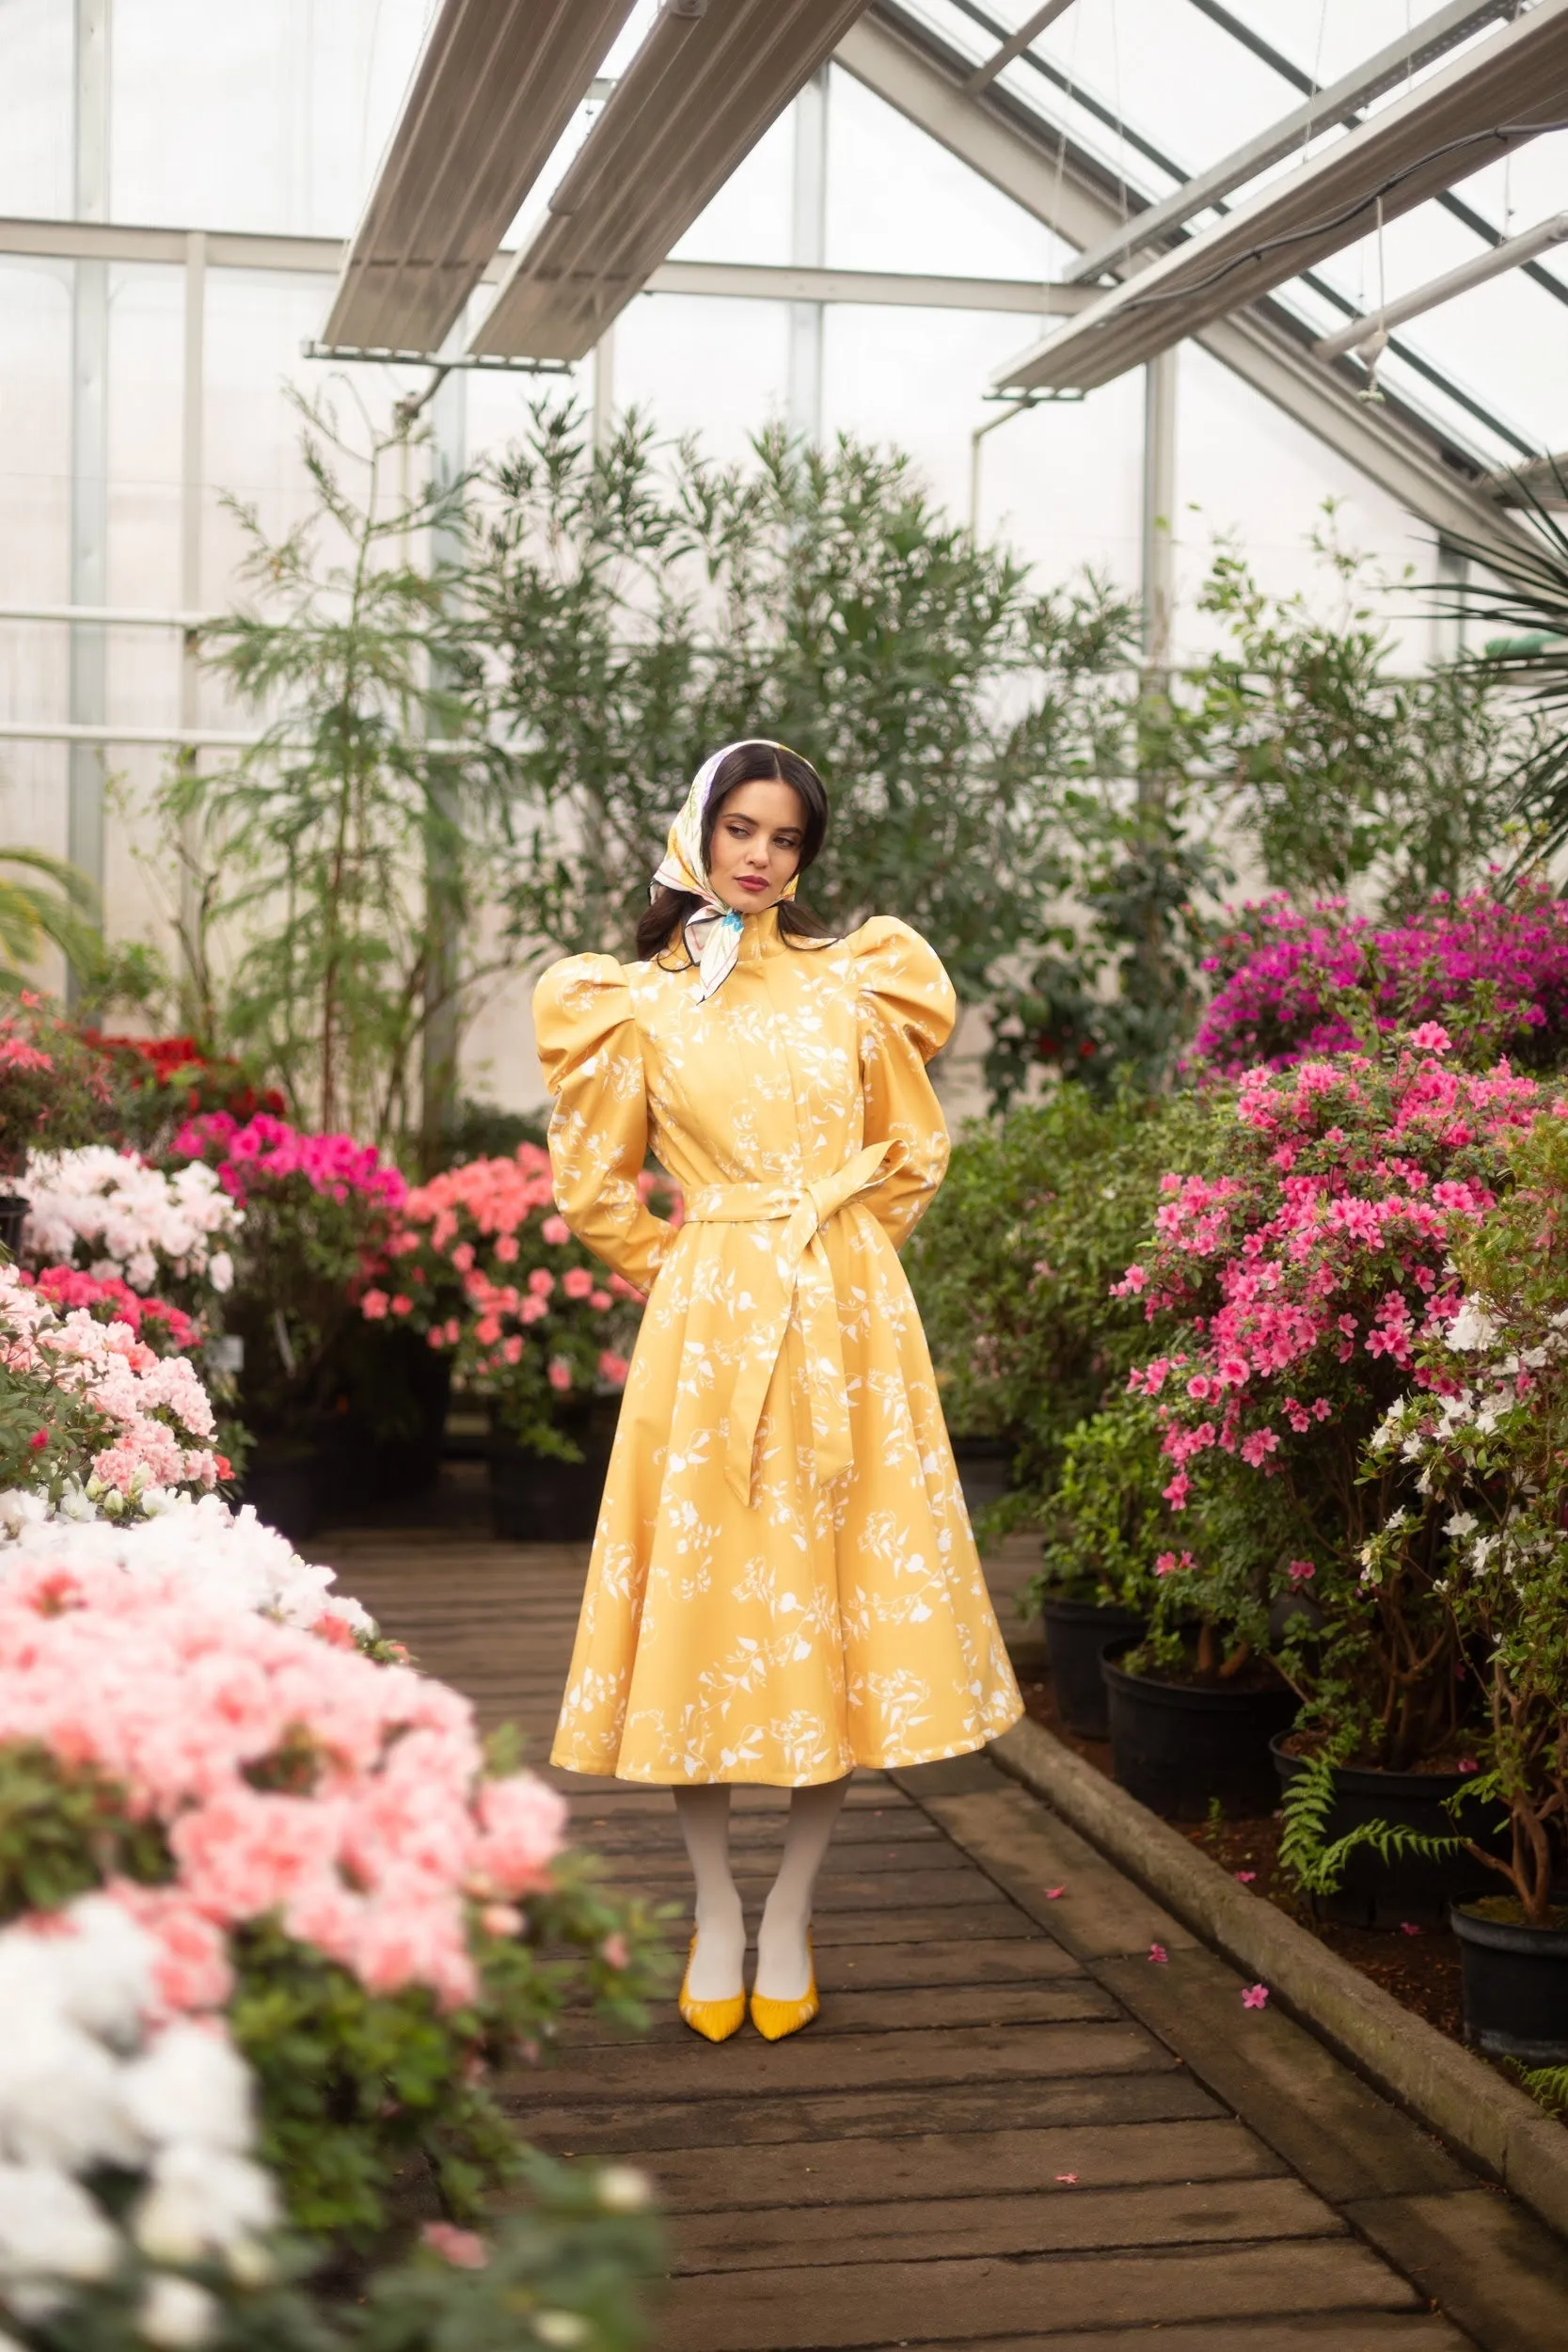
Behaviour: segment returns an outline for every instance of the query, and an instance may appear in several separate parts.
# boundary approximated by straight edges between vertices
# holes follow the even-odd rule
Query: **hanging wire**
[[[1057,249],[1057,275],[1063,278],[1069,275],[1068,257],[1069,242],[1060,229],[1062,193],[1065,177],[1065,157],[1068,139],[1068,116],[1073,106],[1077,51],[1083,11],[1076,8],[1072,13],[1065,87],[1066,107],[1059,119],[1053,200],[1053,222]]]
[[[1130,215],[1129,190],[1127,177],[1127,144],[1122,99],[1118,10],[1117,0],[1111,0],[1109,8],[1113,75],[1113,104],[1117,138],[1118,194],[1120,206],[1120,226],[1125,230]]]
[[[1357,397],[1368,404],[1382,404],[1385,399],[1378,381],[1379,365],[1389,340],[1386,318],[1386,303],[1384,202],[1381,191],[1376,201],[1375,245],[1378,284],[1377,323],[1372,332],[1357,348],[1357,355],[1368,368],[1368,383],[1357,392]]]

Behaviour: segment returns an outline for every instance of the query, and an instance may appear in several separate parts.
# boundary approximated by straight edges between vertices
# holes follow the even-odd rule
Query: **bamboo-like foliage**
[[[36,849],[0,847],[0,868],[21,868],[20,874],[0,870],[0,991],[14,992],[36,976],[37,961],[46,944],[58,947],[74,972],[86,976],[97,966],[102,949],[97,930],[98,897],[90,881],[72,866]]]
[[[505,886],[511,843],[507,756],[489,740],[483,669],[461,612],[467,516],[464,484],[400,486],[423,455],[401,429],[378,431],[362,409],[346,428],[331,397],[300,404],[313,508],[281,538],[269,536],[254,508],[230,502],[248,544],[240,577],[256,601],[208,630],[203,656],[243,704],[267,715],[261,741],[232,764],[207,773],[185,766],[165,785],[164,816],[197,869],[199,918],[183,944],[197,977],[200,1025],[278,1078],[299,1116],[383,1139],[413,1124],[422,1044],[431,1030],[456,1025],[481,981],[513,961]],[[495,929],[483,943],[475,925],[482,871]]]

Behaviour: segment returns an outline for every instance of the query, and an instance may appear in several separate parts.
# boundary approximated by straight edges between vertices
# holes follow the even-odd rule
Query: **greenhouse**
[[[3,0],[0,61],[0,2352],[1545,2352],[1568,2340],[1568,0]]]

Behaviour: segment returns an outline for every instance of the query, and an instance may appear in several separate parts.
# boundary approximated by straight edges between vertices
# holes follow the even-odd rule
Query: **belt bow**
[[[729,1406],[725,1477],[739,1501],[751,1504],[754,1443],[766,1396],[788,1334],[792,1311],[799,1300],[811,1402],[813,1481],[823,1486],[848,1470],[854,1461],[835,1284],[819,1231],[833,1216],[886,1171],[889,1154],[900,1150],[890,1140],[863,1148],[832,1174],[797,1185],[741,1184],[704,1187],[688,1194],[687,1222],[782,1225],[776,1243],[759,1236],[755,1261],[747,1260],[747,1272],[755,1275],[754,1317],[750,1325]]]

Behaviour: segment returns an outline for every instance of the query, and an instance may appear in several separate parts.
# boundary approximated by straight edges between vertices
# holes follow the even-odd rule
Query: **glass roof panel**
[[[1296,110],[1310,87],[1331,86],[1434,13],[1433,0],[1078,0],[999,75],[999,86],[1126,187],[1129,213],[1171,193]],[[1515,462],[1526,449],[1568,447],[1568,244],[1527,271],[1515,269],[1399,327],[1379,369],[1381,381],[1493,466]],[[1397,219],[1349,245],[1307,277],[1282,283],[1274,299],[1320,336],[1472,259],[1560,209],[1568,174],[1568,132],[1544,135]],[[897,0],[902,11],[975,66],[1035,12],[1031,0]],[[1345,135],[1330,124],[1192,218],[1199,230]],[[1398,103],[1408,90],[1498,33],[1500,23],[1481,26],[1441,56],[1405,73],[1360,109],[1364,117]]]

